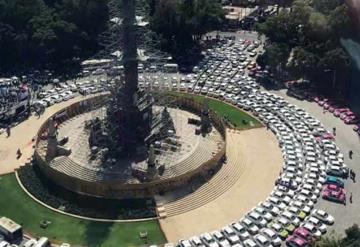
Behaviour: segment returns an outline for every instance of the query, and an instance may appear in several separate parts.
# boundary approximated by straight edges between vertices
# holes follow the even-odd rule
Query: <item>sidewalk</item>
[[[63,108],[81,100],[86,99],[82,96],[78,96],[78,97],[62,103],[56,104],[46,109],[44,114],[39,118],[36,116],[32,116],[27,120],[19,124],[11,129],[11,133],[10,137],[7,137],[6,132],[0,135],[0,175],[13,172],[17,168],[25,164],[30,159],[34,152],[33,148],[34,142],[31,141],[36,135],[38,130],[43,122],[53,114]],[[23,155],[18,159],[16,159],[16,152],[19,147]],[[86,98],[93,97],[94,95],[86,97]]]

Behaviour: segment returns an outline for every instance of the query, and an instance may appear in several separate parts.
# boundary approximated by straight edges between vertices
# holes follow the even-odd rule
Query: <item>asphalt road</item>
[[[302,108],[319,120],[330,133],[335,126],[336,130],[336,144],[341,150],[345,157],[344,161],[348,166],[350,168],[354,170],[356,174],[360,176],[360,138],[352,129],[354,125],[346,125],[338,118],[334,117],[332,113],[323,113],[323,107],[318,106],[316,102],[301,101],[286,95],[286,90],[282,90],[278,91],[270,91],[285,98],[289,102]],[[360,195],[359,182],[354,183],[352,180],[348,179],[345,186],[347,193],[347,205],[338,204],[324,200],[320,198],[315,208],[323,209],[335,217],[335,223],[330,230],[334,230],[339,234],[344,234],[345,229],[351,226],[355,223],[360,224]],[[348,153],[350,149],[354,152],[353,159],[349,159]],[[349,203],[349,196],[351,192],[353,195],[353,203]]]

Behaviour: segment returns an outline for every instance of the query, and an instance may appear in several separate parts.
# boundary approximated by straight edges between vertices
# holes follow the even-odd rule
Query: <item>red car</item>
[[[322,192],[322,198],[326,200],[332,201],[344,204],[346,204],[346,195],[340,192],[333,191],[329,190],[326,190]]]
[[[322,135],[322,139],[333,140],[335,140],[334,134],[333,136],[331,133],[326,133]]]
[[[321,135],[319,134],[314,134],[315,138],[315,140],[318,142],[322,142],[320,141],[326,139],[329,140],[335,140],[334,134],[333,136],[331,133],[325,133]]]
[[[326,186],[325,184],[324,190],[329,190],[338,192],[342,192],[342,193],[346,194],[346,193],[345,189],[344,189],[339,186],[335,184],[327,184]]]
[[[347,118],[354,117],[355,118],[356,117],[354,113],[350,111],[348,111],[343,113],[340,115],[340,117],[343,121],[344,120]]]
[[[326,111],[327,110],[331,107],[332,104],[333,106],[333,103],[329,101],[327,102],[323,105],[323,107]]]
[[[354,124],[358,122],[358,118],[357,120],[356,116],[352,117],[348,117],[344,119],[344,123],[347,124]]]
[[[317,102],[319,106],[323,106],[324,104],[328,102],[328,99],[324,98],[324,99]]]
[[[336,109],[333,114],[334,114],[335,117],[338,117],[343,113],[350,111],[350,109],[348,108],[339,108],[341,109]]]
[[[315,96],[314,99],[314,101],[318,103],[322,98],[321,96]]]
[[[346,204],[346,194],[345,190],[338,186],[333,184],[327,184],[322,192],[322,198],[327,200],[336,202]]]
[[[286,246],[293,247],[307,247],[309,245],[308,241],[307,241],[304,239],[300,237],[295,235],[293,235],[289,236],[286,240]]]
[[[294,233],[292,234],[295,235],[303,239],[304,239],[310,243],[313,243],[316,239],[310,231],[303,227],[298,227],[300,228],[295,229]]]
[[[334,111],[338,109],[340,106],[336,104],[335,105],[331,105],[328,110],[330,113],[334,113]]]

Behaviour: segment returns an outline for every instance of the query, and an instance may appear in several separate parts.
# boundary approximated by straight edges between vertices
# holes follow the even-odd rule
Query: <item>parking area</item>
[[[261,89],[259,82],[268,76],[268,72],[257,66],[255,60],[258,53],[262,52],[261,39],[247,39],[227,37],[219,42],[217,46],[207,51],[204,59],[189,77],[192,78],[180,85],[180,90],[210,96],[226,101],[252,113],[265,123],[268,129],[276,135],[283,154],[284,161],[283,168],[275,182],[275,187],[267,199],[249,212],[242,218],[233,222],[217,231],[202,234],[180,241],[180,246],[200,246],[204,244],[210,246],[278,246],[285,244],[293,246],[307,246],[330,230],[341,228],[335,222],[341,217],[335,213],[349,206],[349,194],[347,190],[351,183],[348,178],[350,169],[347,159],[336,144],[329,125],[323,125],[321,119],[314,118],[312,110],[308,112],[289,98],[282,94],[278,95]],[[349,221],[350,226],[354,221]]]
[[[287,96],[285,90],[273,91],[274,93],[283,97],[289,102],[297,105],[316,117],[330,133],[335,126],[336,130],[336,135],[335,140],[337,145],[344,154],[345,154],[344,161],[350,169],[354,170],[355,174],[360,174],[360,138],[353,129],[354,125],[347,125],[340,119],[336,117],[332,113],[328,111],[324,113],[324,108],[313,102],[299,100],[295,98]],[[352,193],[353,195],[352,203],[349,202],[345,205],[341,207],[335,204],[324,201],[319,201],[319,207],[323,208],[333,215],[337,220],[336,224],[332,228],[339,234],[343,234],[345,229],[346,229],[355,223],[360,223],[360,215],[358,214],[358,210],[360,203],[360,193],[358,190],[358,184],[349,180],[345,187],[348,194]],[[352,159],[349,158],[348,153],[351,149],[354,153]]]
[[[268,79],[269,72],[258,66],[255,61],[257,56],[263,52],[263,38],[252,32],[240,32],[235,34],[221,34],[221,39],[213,46],[205,51],[203,60],[194,68],[192,73],[184,75],[176,73],[170,74],[159,71],[145,71],[139,77],[139,86],[147,90],[187,92],[212,97],[229,103],[253,114],[265,124],[268,132],[272,131],[276,137],[283,156],[284,162],[269,196],[257,205],[217,230],[206,233],[198,233],[194,236],[178,242],[179,247],[212,246],[210,247],[243,246],[281,246],[286,244],[290,246],[308,246],[316,240],[333,229],[341,233],[354,223],[360,222],[360,215],[357,210],[360,193],[356,189],[357,184],[347,177],[354,171],[356,175],[360,170],[357,164],[360,160],[359,137],[352,129],[330,113],[324,113],[323,108],[316,104],[291,98],[283,91],[266,92],[258,83]],[[116,83],[116,77],[109,77],[105,70],[78,80],[60,83],[55,87],[45,88],[33,102],[45,108],[51,106],[38,121],[34,116],[24,123],[13,128],[11,136],[0,142],[0,156],[3,162],[0,168],[1,173],[9,172],[24,163],[32,155],[32,146],[31,139],[46,116],[72,102],[81,99],[80,94],[85,96],[110,90]],[[23,156],[18,160],[12,152],[20,147],[23,151]],[[348,153],[351,149],[355,153],[350,160]],[[264,175],[260,168],[257,173]]]

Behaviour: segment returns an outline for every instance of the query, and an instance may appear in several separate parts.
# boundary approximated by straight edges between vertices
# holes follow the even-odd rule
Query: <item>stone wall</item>
[[[218,151],[211,159],[201,165],[196,169],[192,170],[187,173],[174,177],[136,184],[126,184],[113,181],[89,182],[76,177],[69,176],[56,170],[49,166],[45,160],[45,156],[38,148],[38,144],[42,135],[46,132],[48,120],[47,119],[38,131],[38,137],[36,143],[34,158],[37,164],[44,175],[52,181],[61,186],[67,189],[81,194],[112,199],[126,198],[147,197],[163,192],[169,191],[181,186],[185,185],[195,178],[207,174],[209,170],[218,168],[221,164],[221,158],[225,155],[226,147],[226,142],[223,142]],[[66,108],[59,111],[52,116],[56,118],[59,123],[82,113],[93,110],[94,106],[103,104],[105,99],[108,98],[108,94],[106,94],[83,100],[73,104]],[[176,97],[176,100],[181,107],[192,111],[198,114],[201,113],[202,105],[188,98]],[[217,116],[214,112],[209,112],[214,125],[226,141],[226,127],[221,118]]]

